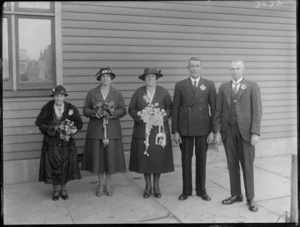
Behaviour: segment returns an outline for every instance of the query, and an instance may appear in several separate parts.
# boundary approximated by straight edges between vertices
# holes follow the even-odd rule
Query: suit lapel
[[[230,82],[229,81],[225,87],[224,91],[228,105],[230,106],[232,91],[232,83]]]
[[[160,93],[160,89],[157,85],[156,88],[151,104],[154,104],[156,100],[157,100],[161,92]]]
[[[203,94],[207,91],[208,87],[205,82],[205,80],[201,77],[198,84],[195,93],[194,91],[194,95],[190,103],[190,106],[192,106],[195,102],[201,98]]]
[[[112,100],[115,92],[115,89],[111,86],[110,85],[109,91],[106,97],[105,102],[107,102],[107,100]],[[102,98],[103,100],[103,97],[101,93]]]
[[[192,98],[194,97],[194,94],[192,82],[190,78],[189,78],[185,80],[184,89],[187,94]]]
[[[237,94],[237,100],[239,100],[244,93],[247,88],[249,87],[247,82],[244,78],[241,82],[241,84]]]

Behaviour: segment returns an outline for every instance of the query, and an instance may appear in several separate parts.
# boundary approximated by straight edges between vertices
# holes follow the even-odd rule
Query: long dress
[[[68,141],[64,141],[60,139],[59,133],[55,130],[55,126],[57,126],[66,119],[73,121],[78,130],[78,131],[82,128],[83,124],[77,108],[68,102],[64,102],[64,110],[62,115],[60,119],[56,116],[54,108],[54,100],[47,103],[42,109],[35,122],[44,136],[42,146],[40,162],[39,177],[39,181],[44,181],[46,184],[61,185],[71,180],[80,179],[81,177],[77,156],[77,152],[74,138],[72,138]]]
[[[104,173],[113,174],[119,172],[125,172],[126,170],[125,160],[122,139],[121,125],[119,119],[126,115],[126,106],[121,92],[110,86],[110,88],[106,98],[104,99],[99,86],[89,91],[86,97],[83,110],[84,115],[89,118],[89,121],[87,129],[86,139],[84,149],[84,154],[81,169],[95,174]],[[93,106],[101,101],[110,102],[114,102],[115,110],[112,117],[113,118],[108,120],[107,129],[107,139],[109,139],[109,144],[105,148],[103,143],[104,135],[103,119],[98,119],[96,116],[96,110]]]
[[[152,104],[158,103],[158,107],[165,110],[167,115],[164,119],[164,127],[167,139],[167,142],[165,147],[160,146],[155,144],[155,139],[158,132],[158,126],[154,126],[150,132],[149,141],[149,146],[147,151],[150,156],[145,156],[144,152],[146,148],[145,143],[145,123],[141,119],[141,118],[138,114],[138,112],[144,109],[147,105],[147,104],[143,97],[146,93],[146,85],[137,89],[133,95],[129,105],[129,111],[130,116],[134,119],[134,126],[131,145],[130,161],[129,166],[129,170],[140,173],[163,173],[170,172],[174,171],[174,167],[171,138],[169,124],[168,120],[171,115],[172,103],[171,98],[167,90],[160,86],[156,86],[156,90],[154,96],[152,100]]]

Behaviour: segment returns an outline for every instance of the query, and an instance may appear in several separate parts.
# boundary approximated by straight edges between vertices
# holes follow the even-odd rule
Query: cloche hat
[[[100,79],[102,75],[107,74],[109,74],[113,80],[115,78],[115,74],[113,73],[109,67],[104,67],[106,68],[100,68],[99,72],[96,74],[97,80],[101,81],[100,80],[102,79]]]
[[[50,94],[48,94],[52,97],[58,94],[63,94],[64,96],[68,96],[66,89],[61,85],[59,85],[56,87],[51,89]]]
[[[144,69],[144,73],[143,74],[139,76],[139,80],[140,79],[144,81],[145,80],[145,76],[148,74],[155,74],[157,79],[163,76],[163,74],[161,74],[161,70],[159,70],[156,68],[155,68],[148,67]]]

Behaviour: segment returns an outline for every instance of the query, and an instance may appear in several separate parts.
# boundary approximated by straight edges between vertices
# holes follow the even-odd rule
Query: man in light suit
[[[232,76],[232,81],[226,82],[221,85],[218,94],[214,126],[215,124],[216,138],[216,142],[221,144],[221,136],[222,138],[226,153],[230,179],[231,196],[221,202],[225,205],[232,204],[235,202],[239,202],[243,201],[243,196],[241,191],[240,174],[240,168],[239,163],[240,161],[243,173],[246,197],[249,210],[254,212],[258,210],[258,206],[254,201],[254,178],[253,165],[255,153],[255,146],[259,140],[260,136],[260,132],[262,112],[261,94],[260,89],[257,83],[243,78],[243,73],[245,70],[244,64],[242,60],[236,59],[231,62],[230,67],[230,72]]]
[[[195,147],[196,165],[196,195],[207,201],[211,200],[210,196],[207,194],[205,186],[206,168],[206,154],[208,146],[208,142],[212,142],[214,139],[214,132],[213,122],[217,96],[214,82],[203,78],[202,75],[202,62],[199,58],[193,57],[188,60],[188,68],[190,75],[187,79],[177,82],[175,86],[172,111],[172,133],[174,133],[174,138],[175,142],[180,144],[182,166],[183,188],[182,193],[179,197],[179,200],[185,200],[192,195],[192,177],[191,164],[194,146]]]

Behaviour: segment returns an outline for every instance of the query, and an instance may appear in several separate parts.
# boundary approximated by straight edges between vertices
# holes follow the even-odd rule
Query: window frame
[[[9,21],[8,26],[8,41],[10,44],[9,48],[10,64],[9,68],[10,72],[9,78],[12,84],[9,88],[2,86],[3,98],[24,97],[49,97],[49,91],[51,88],[63,83],[62,50],[62,43],[61,9],[61,2],[50,2],[50,5],[52,5],[52,12],[41,12],[41,10],[31,9],[28,11],[16,11],[16,2],[9,2],[8,6],[3,11],[2,17],[7,17]],[[33,16],[45,17],[51,19],[52,23],[52,40],[53,44],[52,48],[53,54],[53,71],[54,73],[53,82],[45,88],[33,86],[31,88],[25,89],[18,87],[16,79],[18,81],[17,75],[18,65],[17,61],[18,49],[16,48],[17,44],[16,43],[18,38],[16,35],[16,29],[19,29],[16,25],[17,17],[22,15],[26,18],[30,18]]]
[[[48,13],[53,13],[54,11],[54,2],[50,1],[52,2],[48,2],[50,3],[50,9],[46,9],[32,8],[25,8],[19,7],[19,2],[15,2],[15,12],[29,12],[29,13],[33,12]]]
[[[2,17],[7,19],[7,31],[8,49],[8,59],[9,65],[8,70],[9,74],[12,74],[13,67],[12,64],[12,47],[11,30],[11,26],[9,26],[11,23],[11,18],[8,16],[5,15]],[[13,83],[12,79],[13,79],[10,75],[8,78],[8,81],[3,81],[3,79],[2,78],[3,87],[3,91],[5,87],[6,89],[5,90],[12,90],[13,88]],[[3,55],[2,57],[2,71],[3,69]],[[2,40],[2,46],[3,44],[3,38]],[[3,74],[3,71],[2,72]]]
[[[55,44],[55,34],[54,18],[51,18],[43,16],[16,15],[15,21],[16,27],[15,26],[16,42],[16,64],[17,62],[16,69],[16,82],[18,90],[32,90],[33,87],[40,89],[50,89],[48,88],[54,85],[52,84],[56,84],[56,73]],[[53,81],[49,82],[28,82],[24,83],[20,82],[19,77],[19,48],[19,19],[33,19],[50,20],[51,22],[51,44],[53,59],[53,64],[52,66],[54,74],[53,77]]]

